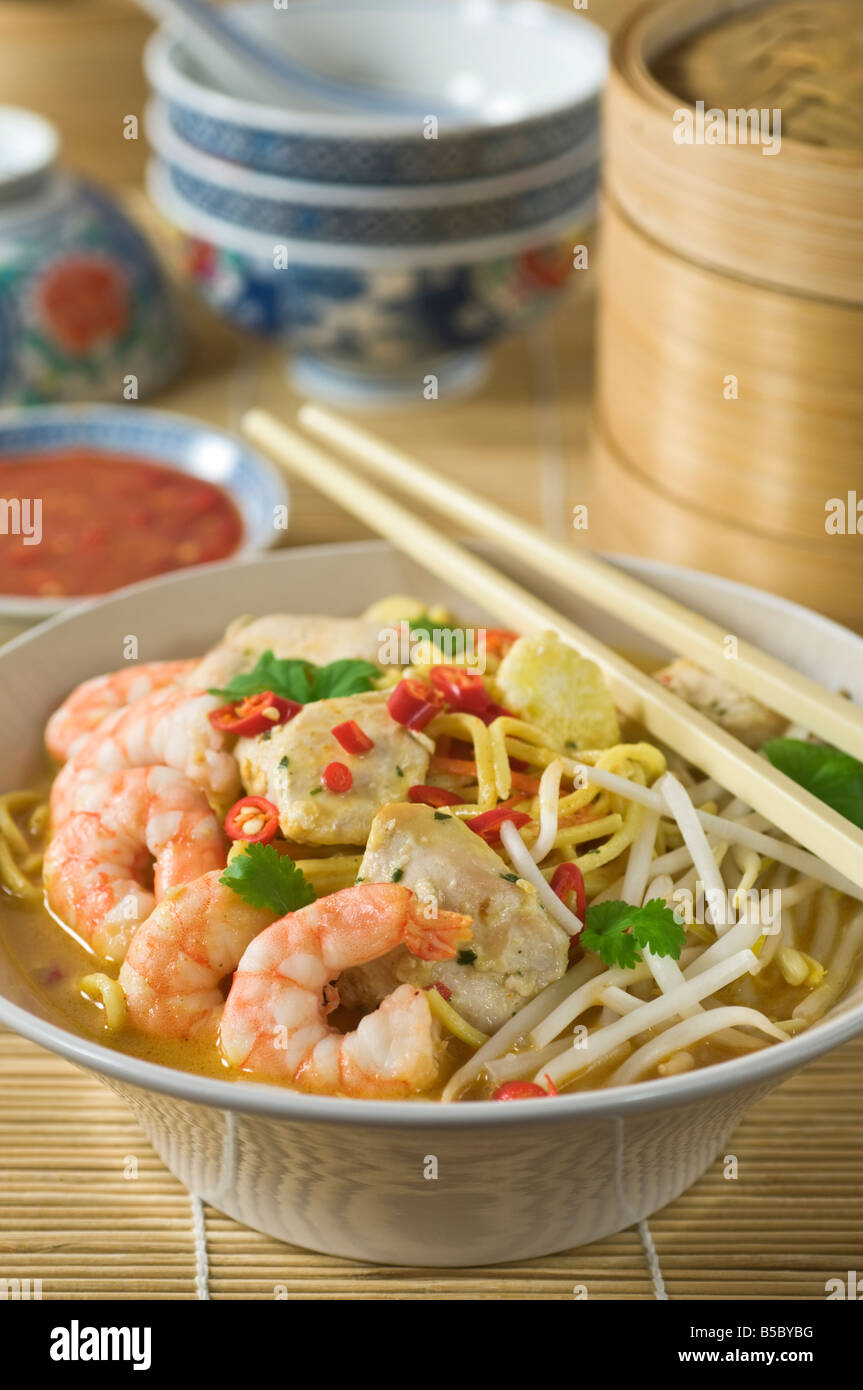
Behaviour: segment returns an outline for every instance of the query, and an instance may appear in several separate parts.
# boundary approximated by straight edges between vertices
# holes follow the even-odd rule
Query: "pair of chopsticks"
[[[487,562],[412,513],[409,508],[269,414],[256,408],[242,420],[245,433],[287,471],[303,479],[410,558],[489,611],[504,626],[526,632],[552,630],[602,668],[617,707],[796,840],[834,866],[863,890],[863,832],[610,648]],[[739,638],[736,661],[726,658],[728,634],[716,624],[594,556],[566,546],[333,413],[307,404],[297,418],[305,429],[398,488],[414,495],[449,519],[495,541],[497,546],[603,611],[650,635],[853,756],[863,760],[863,710]]]

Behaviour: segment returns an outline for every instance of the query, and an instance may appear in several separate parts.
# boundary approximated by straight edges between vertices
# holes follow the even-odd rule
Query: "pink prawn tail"
[[[413,955],[426,960],[445,960],[454,957],[459,944],[471,939],[472,917],[436,908],[431,905],[424,906],[416,897],[412,897],[409,906],[404,938],[405,944]]]

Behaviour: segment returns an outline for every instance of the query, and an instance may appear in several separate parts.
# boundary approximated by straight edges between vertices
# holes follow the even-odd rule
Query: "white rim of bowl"
[[[20,228],[26,228],[32,223],[57,215],[86,185],[61,167],[55,166],[46,171],[46,177],[38,176],[32,180],[22,180],[7,201],[0,195],[0,247],[5,238],[13,238],[20,234]]]
[[[60,140],[56,127],[41,115],[26,108],[10,105],[0,105],[0,149],[13,151],[12,157],[6,161],[0,155],[0,199],[14,193],[19,186],[27,186],[49,171],[54,165],[59,154]]]
[[[212,184],[258,198],[323,206],[380,207],[396,210],[459,204],[477,204],[554,184],[591,165],[598,166],[600,150],[598,132],[562,155],[509,173],[490,177],[422,185],[359,185],[295,179],[248,168],[199,149],[177,133],[171,125],[164,100],[157,96],[148,101],[144,115],[145,133],[154,151],[170,163],[175,163],[194,176],[204,177]]]
[[[164,164],[154,157],[147,165],[146,184],[149,197],[158,210],[169,222],[191,237],[260,262],[272,262],[275,248],[285,248],[289,263],[361,270],[424,269],[481,262],[537,248],[577,233],[594,219],[596,206],[596,194],[549,222],[534,224],[518,232],[465,241],[417,245],[392,244],[376,247],[367,247],[352,243],[313,242],[254,232],[206,213],[190,204],[176,189]]]
[[[284,134],[310,134],[350,141],[360,139],[422,139],[421,121],[411,116],[286,112],[214,90],[180,71],[172,55],[183,46],[180,38],[163,25],[148,41],[144,51],[144,69],[148,80],[162,95],[218,120],[253,130]],[[608,38],[599,27],[581,14],[572,15],[534,0],[517,0],[497,6],[500,19],[515,29],[545,29],[556,43],[572,41],[590,55],[596,69],[595,79],[583,94],[573,93],[572,99],[512,120],[489,124],[471,119],[447,121],[443,135],[462,136],[516,132],[520,127],[581,107],[599,97],[607,72]],[[292,10],[312,9],[315,1],[291,0]],[[397,0],[389,6],[378,1],[370,9],[401,8]],[[472,0],[461,0],[459,8],[470,11]],[[240,11],[246,6],[230,6]]]
[[[135,419],[184,428],[189,434],[204,431],[229,441],[253,463],[261,475],[269,479],[274,496],[290,509],[291,503],[290,489],[283,474],[268,458],[240,436],[220,427],[179,412],[134,406]],[[55,422],[73,425],[79,421],[83,423],[90,417],[127,418],[125,412],[132,407],[94,403],[0,408],[0,435],[6,427]],[[120,588],[106,594],[33,597],[0,593],[0,613],[11,618],[52,618],[74,608],[91,606],[124,591]],[[222,561],[170,571],[169,575],[210,568],[210,564],[223,564],[257,559],[274,546],[277,538],[275,531],[267,544],[246,539],[236,552]],[[193,476],[171,461],[149,459],[145,461],[159,462],[189,476]],[[224,490],[239,509],[237,495],[227,486]],[[0,462],[5,455],[0,450]]]
[[[625,1116],[697,1102],[734,1090],[761,1089],[863,1032],[863,1004],[859,1004],[777,1046],[675,1076],[637,1082],[607,1090],[565,1093],[546,1106],[525,1107],[481,1101],[461,1101],[446,1105],[438,1101],[387,1101],[310,1095],[261,1083],[220,1081],[148,1062],[115,1050],[55,1025],[0,996],[0,1022],[40,1045],[96,1072],[140,1089],[151,1090],[206,1107],[322,1123],[360,1123],[379,1128],[411,1126],[429,1130],[442,1126],[469,1127],[571,1124],[578,1121]],[[92,607],[87,603],[9,641],[0,651],[1,661]],[[303,547],[304,551],[337,560],[348,547],[352,553],[380,554],[387,544],[375,540]],[[779,614],[805,614],[832,629],[854,636],[840,625],[794,603],[770,594]],[[166,575],[124,589],[102,601],[106,607],[146,588],[164,587],[177,580],[177,575]],[[737,594],[742,603],[759,589],[712,575],[710,579]],[[659,562],[650,562],[655,574],[688,576],[697,572]],[[604,557],[627,566],[633,557],[609,555]],[[279,556],[261,557],[241,563],[279,562]]]

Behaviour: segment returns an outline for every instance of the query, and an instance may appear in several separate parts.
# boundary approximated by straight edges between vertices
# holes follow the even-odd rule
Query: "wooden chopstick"
[[[241,424],[246,434],[286,470],[297,475],[451,587],[482,606],[500,622],[523,632],[551,630],[602,667],[617,707],[643,725],[653,735],[712,776],[798,842],[840,870],[863,890],[863,833],[734,738],[592,636],[489,564],[417,517],[405,507],[264,411],[255,409],[246,414]]]
[[[863,709],[740,638],[735,638],[734,658],[728,659],[730,634],[714,622],[591,554],[557,542],[502,508],[445,477],[332,412],[311,404],[302,407],[297,417],[304,428],[402,489],[422,497],[423,503],[503,547],[597,607],[641,630],[703,667],[844,751],[863,761]]]

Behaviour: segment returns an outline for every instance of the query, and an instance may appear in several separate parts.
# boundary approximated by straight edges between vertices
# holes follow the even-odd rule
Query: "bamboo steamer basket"
[[[743,517],[756,518],[759,532],[823,544],[827,501],[863,485],[863,306],[813,299],[721,275],[672,254],[633,225],[612,200],[603,206],[603,267],[597,353],[597,402],[612,439],[625,457],[636,461],[640,472],[670,494],[734,524]],[[839,550],[856,551],[863,541],[856,536],[830,538]]]
[[[621,27],[613,45],[605,112],[605,188],[635,223],[661,244],[693,260],[739,276],[813,296],[863,304],[863,148],[810,144],[783,134],[778,154],[765,156],[759,144],[679,144],[674,141],[674,114],[689,104],[662,85],[652,69],[658,57],[690,35],[729,17],[750,14],[768,27],[781,22],[762,0],[668,0],[640,7]],[[741,62],[770,64],[770,47],[741,56]],[[825,130],[835,133],[829,106],[824,107]],[[708,108],[719,103],[707,90],[702,97]]]
[[[825,536],[819,545],[761,534],[752,523],[759,519],[746,517],[734,525],[668,494],[647,477],[612,443],[605,421],[597,417],[592,430],[590,509],[591,546],[643,555],[692,568],[717,573],[778,594],[819,611],[855,629],[863,632],[863,538],[859,538],[853,553],[839,543],[846,538]]]

